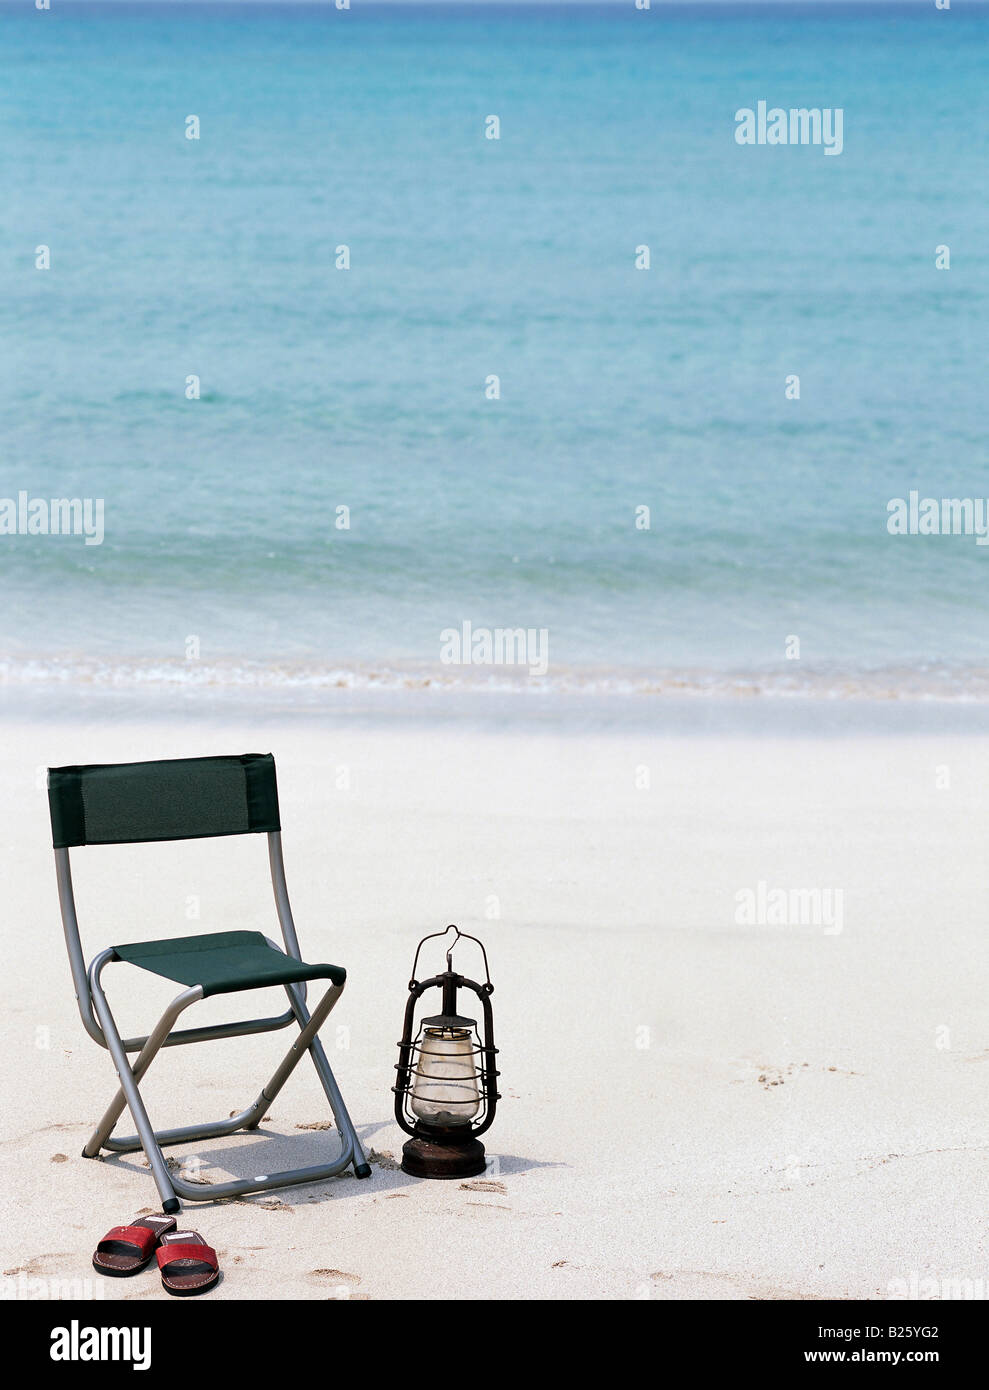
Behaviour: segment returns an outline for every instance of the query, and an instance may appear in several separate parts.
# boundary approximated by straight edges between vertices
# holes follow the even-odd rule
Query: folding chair
[[[179,1196],[191,1201],[211,1200],[320,1180],[344,1171],[352,1162],[357,1178],[367,1178],[371,1171],[317,1034],[344,989],[346,971],[333,965],[306,965],[302,960],[285,882],[274,759],[270,753],[71,767],[48,770],[49,799],[61,915],[78,1005],[86,1032],[110,1052],[121,1086],[83,1150],[83,1157],[96,1158],[103,1149],[118,1153],[145,1150],[166,1214],[180,1211]],[[190,839],[265,832],[272,883],[284,950],[257,931],[232,931],[114,946],[97,953],[87,969],[82,949],[71,878],[69,849],[77,846]],[[329,1163],[216,1184],[192,1183],[169,1171],[161,1147],[255,1129],[305,1051],[311,1056],[341,1136],[341,1153]],[[295,1022],[301,1031],[289,1052],[249,1109],[220,1121],[161,1131],[153,1130],[138,1086],[160,1048],[281,1029]],[[122,961],[184,985],[148,1036],[122,1040],[100,981],[105,965]],[[172,1031],[177,1018],[188,1006],[208,996],[273,986],[285,987],[290,1008],[279,1016]],[[307,1008],[306,981],[329,980],[329,987],[312,1014]],[[114,1139],[111,1135],[126,1105],[133,1117],[138,1134]],[[127,1054],[138,1053],[132,1065]]]

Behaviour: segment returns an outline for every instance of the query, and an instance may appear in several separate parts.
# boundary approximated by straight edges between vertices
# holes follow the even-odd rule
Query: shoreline
[[[648,696],[642,694],[559,691],[550,694],[476,689],[332,689],[312,691],[218,687],[75,685],[66,682],[55,685],[0,685],[0,721],[30,725],[42,720],[77,723],[161,721],[169,725],[202,723],[211,727],[227,721],[267,728],[287,721],[306,727],[410,727],[643,736],[733,736],[803,738],[989,735],[989,700],[828,698],[823,696],[731,698],[715,694]]]

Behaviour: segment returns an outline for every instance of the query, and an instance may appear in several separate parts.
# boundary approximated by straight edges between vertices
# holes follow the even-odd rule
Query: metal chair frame
[[[76,911],[68,848],[54,849],[60,909],[77,1002],[84,1027],[94,1041],[109,1051],[121,1085],[83,1150],[83,1157],[98,1158],[102,1150],[123,1154],[144,1149],[166,1214],[180,1211],[180,1197],[188,1201],[208,1201],[317,1181],[339,1174],[352,1164],[358,1179],[370,1176],[371,1170],[317,1033],[342,994],[344,986],[332,984],[310,1014],[305,982],[284,984],[290,1007],[278,1016],[179,1030],[173,1028],[183,1011],[205,997],[201,984],[183,989],[170,1003],[153,1029],[147,1036],[122,1039],[102,985],[104,967],[118,958],[113,947],[102,950],[86,966]],[[165,1146],[254,1130],[305,1052],[310,1054],[341,1137],[341,1151],[332,1162],[215,1184],[194,1183],[170,1171],[161,1149]],[[160,1048],[279,1030],[295,1022],[301,1032],[252,1105],[234,1116],[217,1121],[158,1131],[152,1127],[139,1086]],[[286,883],[280,831],[267,831],[268,853],[274,899],[286,955],[302,960]],[[115,1138],[112,1133],[125,1107],[130,1110],[138,1133]],[[268,945],[280,950],[276,943],[265,937]],[[133,1065],[127,1054],[138,1053]]]

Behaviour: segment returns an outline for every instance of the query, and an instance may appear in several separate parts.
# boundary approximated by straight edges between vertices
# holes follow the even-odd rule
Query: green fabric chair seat
[[[232,931],[181,938],[174,938],[116,946],[114,950],[117,958],[187,986],[202,985],[204,996],[316,979],[327,979],[342,987],[347,975],[343,968],[326,964],[308,965],[269,945],[261,933],[250,931]]]

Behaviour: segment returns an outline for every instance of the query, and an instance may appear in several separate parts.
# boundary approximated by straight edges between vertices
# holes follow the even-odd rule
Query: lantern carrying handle
[[[480,947],[485,967],[485,984],[482,989],[491,994],[493,990],[485,947],[479,939],[461,931],[455,924],[450,924],[443,931],[429,934],[421,939],[417,947],[413,965],[412,978],[409,984],[410,991],[417,988],[418,984],[416,977],[417,966],[420,952],[426,941],[446,936],[451,931],[456,933],[454,940],[450,945],[447,951],[447,970],[452,972],[452,952],[461,938],[473,941]]]

